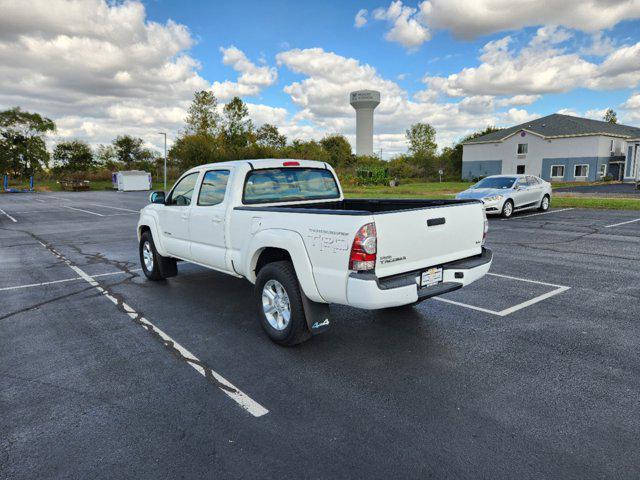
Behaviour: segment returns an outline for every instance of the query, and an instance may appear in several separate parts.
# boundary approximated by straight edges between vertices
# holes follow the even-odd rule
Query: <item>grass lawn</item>
[[[371,186],[347,186],[343,187],[346,198],[424,198],[443,199],[454,198],[455,193],[466,190],[473,182],[419,182],[413,183],[407,182],[395,187],[377,185]],[[640,210],[640,199],[614,198],[555,196],[552,200],[552,206],[558,208],[581,208],[604,209],[633,210]],[[36,182],[35,187],[37,191],[61,191],[60,184],[53,180]],[[108,190],[112,189],[111,181],[90,181],[90,190]],[[153,182],[153,190],[163,190],[162,182]],[[575,185],[571,183],[557,183],[552,186],[556,188]],[[168,187],[173,185],[174,180],[168,180]],[[21,185],[23,189],[27,185]]]
[[[48,180],[42,181],[36,181],[34,187],[36,191],[62,191],[61,186],[56,180]],[[111,180],[99,180],[97,181],[89,181],[90,190],[112,190],[113,186]],[[152,185],[152,190],[163,190],[163,183],[154,181]],[[168,189],[172,186],[175,181],[173,180],[168,180]],[[22,188],[26,188],[28,185],[18,185]]]
[[[455,193],[462,191],[473,184],[469,182],[433,182],[431,183],[410,183],[402,184],[398,187],[380,186],[367,186],[343,187],[345,196],[352,198],[428,198],[441,199],[454,198]],[[604,209],[635,210],[640,210],[640,199],[613,198],[557,196],[552,198],[552,206],[558,208],[581,208]],[[556,188],[573,184],[561,184],[552,185]]]

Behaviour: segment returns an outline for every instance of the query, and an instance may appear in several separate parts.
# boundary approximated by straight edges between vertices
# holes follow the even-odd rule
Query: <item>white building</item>
[[[560,114],[553,114],[526,123],[487,134],[463,143],[462,179],[470,179],[498,174],[532,174],[551,181],[596,181],[608,174],[617,180],[631,181],[636,178],[640,167],[640,128]]]

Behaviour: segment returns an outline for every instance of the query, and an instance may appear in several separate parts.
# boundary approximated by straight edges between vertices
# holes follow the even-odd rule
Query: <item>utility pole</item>
[[[164,136],[164,188],[163,190],[166,194],[167,188],[167,134],[164,132],[158,132],[159,134]]]

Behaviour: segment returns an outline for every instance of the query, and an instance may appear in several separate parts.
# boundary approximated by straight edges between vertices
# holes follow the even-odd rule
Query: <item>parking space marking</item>
[[[7,287],[0,288],[0,291],[6,291],[37,287],[80,280],[82,280],[82,277],[73,277],[69,278],[51,281]],[[92,275],[94,278],[99,277],[118,275],[122,274],[126,274],[127,272],[120,270],[118,271],[105,273]],[[137,268],[129,270],[131,272],[137,271],[141,271],[141,268]]]
[[[86,213],[92,214],[97,216],[104,217],[105,215],[91,211],[78,208],[69,206],[64,206],[63,204],[62,208],[65,208],[80,211]]]
[[[487,275],[541,285],[555,287],[555,289],[549,292],[540,295],[516,305],[499,311],[497,311],[455,301],[440,297],[433,297],[433,299],[446,303],[457,305],[466,308],[502,317],[506,316],[559,294],[569,290],[571,287],[517,277],[507,275],[492,273],[487,273]]]
[[[136,213],[140,213],[140,210],[136,210],[118,207],[109,206],[105,205],[97,204],[89,204],[87,205],[97,206],[105,208],[130,212]]]
[[[13,217],[7,213],[2,209],[0,209],[0,213],[1,213],[7,217],[15,223],[17,223],[17,220]]]
[[[628,221],[622,222],[610,225],[606,225],[605,228],[610,228],[624,225],[637,222],[640,222],[640,218],[636,219],[635,219]]]
[[[534,216],[544,215],[563,212],[575,209],[572,207],[571,208],[567,208],[538,213],[520,216],[501,219],[504,221],[516,220],[519,219],[526,218]]]
[[[107,288],[101,286],[99,282],[95,280],[95,276],[91,276],[74,264],[50,245],[38,240],[40,244],[55,256],[61,260],[79,276],[88,283],[120,309],[124,311],[133,321],[141,326],[160,341],[167,349],[171,350],[180,358],[186,362],[195,370],[214,384],[225,394],[245,410],[255,417],[261,417],[270,412],[264,407],[243,392],[221,375],[212,369],[188,350],[126,303]]]

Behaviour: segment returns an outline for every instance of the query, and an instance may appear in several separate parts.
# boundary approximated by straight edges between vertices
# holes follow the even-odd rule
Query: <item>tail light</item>
[[[489,228],[489,224],[488,219],[486,213],[483,208],[483,215],[484,219],[483,226],[483,231],[482,244],[484,247],[488,233]]]
[[[358,231],[354,239],[350,254],[349,265],[349,270],[360,271],[374,270],[375,266],[377,250],[377,240],[375,223],[370,223],[361,227]]]

